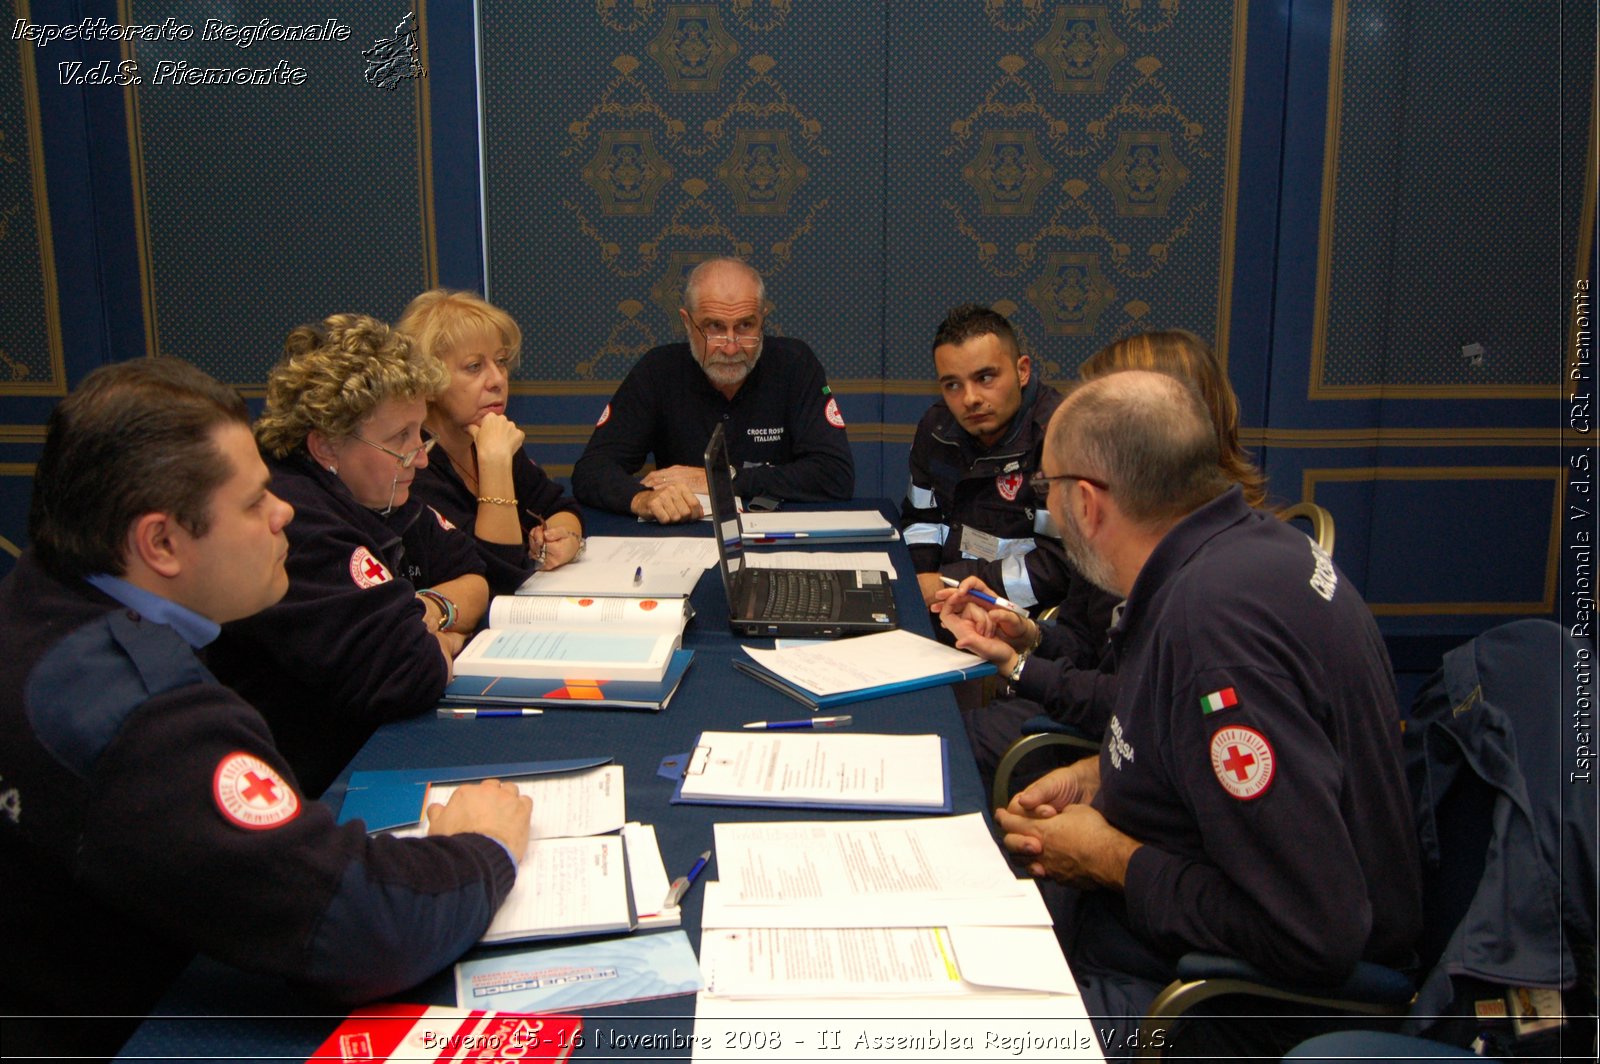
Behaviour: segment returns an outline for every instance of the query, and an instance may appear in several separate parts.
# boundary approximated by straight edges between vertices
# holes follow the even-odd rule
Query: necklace
[[[455,457],[446,449],[445,454],[452,466],[458,473],[470,491],[476,494],[478,487],[478,477],[474,472],[470,471],[457,461]]]

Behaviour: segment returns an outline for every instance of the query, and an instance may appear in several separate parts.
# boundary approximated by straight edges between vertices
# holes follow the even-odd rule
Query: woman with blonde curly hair
[[[523,430],[506,417],[510,375],[520,357],[521,331],[509,314],[470,292],[433,289],[414,298],[396,325],[446,369],[450,385],[429,403],[426,425],[439,442],[429,466],[419,474],[412,491],[458,526],[473,533],[492,593],[512,593],[535,569],[554,569],[574,559],[583,545],[583,528],[577,505],[525,454]]]
[[[1196,335],[1184,330],[1172,329],[1135,334],[1107,345],[1079,367],[1079,378],[1086,381],[1121,370],[1140,369],[1167,373],[1197,388],[1210,413],[1217,434],[1223,472],[1243,489],[1245,501],[1252,507],[1262,507],[1266,500],[1266,479],[1239,442],[1239,412],[1237,398],[1209,345]]]
[[[270,491],[293,505],[297,516],[288,528],[290,590],[278,605],[226,627],[207,655],[213,671],[262,712],[306,792],[321,793],[377,725],[432,708],[449,680],[452,660],[484,611],[489,594],[472,538],[411,494],[412,481],[427,466],[434,441],[423,433],[428,401],[444,392],[448,379],[443,368],[404,335],[368,315],[340,314],[293,330],[269,379],[266,409],[254,428],[271,476]]]

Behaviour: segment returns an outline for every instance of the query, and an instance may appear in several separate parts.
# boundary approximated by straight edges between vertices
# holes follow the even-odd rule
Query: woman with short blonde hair
[[[250,618],[227,625],[207,653],[213,672],[261,711],[307,794],[321,793],[379,724],[433,708],[449,680],[452,660],[486,608],[488,591],[472,539],[412,494],[413,480],[428,467],[433,440],[423,432],[428,401],[445,392],[449,376],[405,335],[364,314],[337,314],[291,331],[268,383],[266,409],[254,428],[271,476],[269,490],[295,507],[287,529],[290,587],[282,602]]]
[[[520,358],[521,332],[509,314],[470,292],[434,289],[417,296],[406,309],[397,326],[441,366],[449,385],[429,401],[426,425],[439,441],[436,460],[418,477],[414,490],[433,507],[474,536],[491,589],[496,593],[512,593],[536,569],[554,569],[575,559],[583,544],[583,528],[576,503],[524,452],[525,433],[506,416],[511,373]]]

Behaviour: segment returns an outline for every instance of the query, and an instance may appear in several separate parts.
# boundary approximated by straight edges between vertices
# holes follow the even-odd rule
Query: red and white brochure
[[[308,1062],[340,1061],[349,1064],[376,1064],[380,1062],[436,1062],[567,1061],[582,1029],[582,1019],[576,1016],[516,1014],[441,1006],[390,1004],[358,1008],[325,1040]]]

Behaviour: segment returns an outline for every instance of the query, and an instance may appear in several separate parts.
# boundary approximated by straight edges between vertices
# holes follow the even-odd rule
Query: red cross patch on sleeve
[[[836,399],[830,396],[825,407],[825,415],[828,422],[835,427],[843,429],[846,425]]]
[[[611,407],[609,402],[605,407],[596,423],[596,427],[600,427],[607,423],[611,415]]]
[[[1275,774],[1275,761],[1273,749],[1264,735],[1252,728],[1237,725],[1221,728],[1211,737],[1210,760],[1218,781],[1228,793],[1242,800],[1250,800],[1258,797],[1269,789]]]
[[[249,830],[265,830],[277,827],[295,818],[300,810],[299,796],[279,773],[260,758],[244,752],[234,752],[224,757],[215,769],[213,787],[215,803],[223,816],[237,826]]]
[[[353,551],[349,563],[349,572],[356,585],[362,588],[371,588],[388,582],[394,578],[382,563],[363,545]]]
[[[456,526],[447,518],[435,508],[429,506],[429,510],[434,514],[441,528],[447,531],[452,531],[456,530]]]

